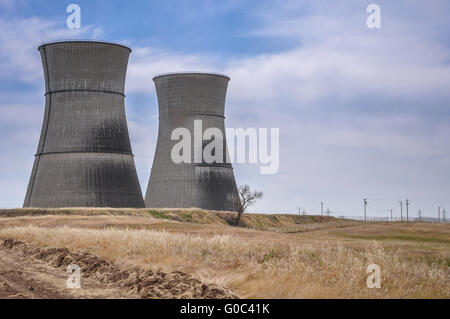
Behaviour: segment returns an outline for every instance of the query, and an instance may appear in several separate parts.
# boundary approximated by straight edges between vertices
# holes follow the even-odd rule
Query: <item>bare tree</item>
[[[253,191],[251,190],[249,185],[243,185],[241,186],[240,186],[238,191],[239,193],[239,197],[241,198],[236,198],[237,215],[236,219],[235,224],[238,225],[242,215],[247,209],[250,206],[254,205],[259,198],[260,200],[263,196],[263,192],[259,191]]]

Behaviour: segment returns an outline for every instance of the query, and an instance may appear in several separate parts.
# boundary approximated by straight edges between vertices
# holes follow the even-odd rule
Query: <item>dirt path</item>
[[[0,239],[0,299],[9,298],[103,298],[237,298],[234,294],[220,287],[205,284],[187,274],[179,272],[165,273],[161,272],[143,271],[138,269],[128,270],[122,270],[110,263],[88,252],[75,253],[63,248],[43,248],[31,246],[13,239]],[[81,289],[66,289],[66,282],[69,275],[66,271],[68,264],[77,264],[81,270]]]
[[[25,245],[16,243],[15,247],[11,247],[4,240],[0,246],[0,298],[108,298],[128,298],[139,297],[136,295],[117,288],[108,286],[103,283],[99,283],[88,278],[83,278],[82,285],[82,289],[66,289],[66,281],[69,274],[63,269],[56,268],[44,261],[33,256],[38,250],[34,251]]]

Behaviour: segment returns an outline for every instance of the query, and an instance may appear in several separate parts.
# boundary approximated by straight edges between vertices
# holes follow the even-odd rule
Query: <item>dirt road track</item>
[[[0,298],[37,298],[41,299],[80,298],[235,298],[237,297],[226,289],[202,283],[188,274],[177,272],[168,273],[137,270],[121,270],[107,261],[87,252],[73,253],[64,248],[46,248],[34,247],[13,239],[0,239]],[[68,265],[74,263],[80,266],[82,275],[82,289],[66,289],[66,281],[69,275],[65,271]]]
[[[82,289],[66,289],[66,281],[69,275],[62,269],[56,268],[41,260],[34,258],[33,253],[24,245],[18,249],[7,248],[4,241],[0,247],[0,298],[49,298],[53,299],[60,298],[135,298],[139,296],[125,292],[120,289],[106,286],[104,283],[99,283],[88,278],[83,278],[83,282]]]

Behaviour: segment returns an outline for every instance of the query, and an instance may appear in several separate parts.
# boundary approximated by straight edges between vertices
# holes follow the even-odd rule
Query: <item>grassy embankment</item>
[[[363,223],[316,216],[249,214],[243,216],[243,227],[233,227],[229,225],[232,218],[228,213],[202,211],[197,209],[180,210],[168,209],[149,210],[115,209],[62,209],[48,210],[26,209],[0,211],[0,237],[11,237],[36,245],[54,247],[66,247],[72,250],[87,250],[124,268],[137,266],[150,269],[179,270],[190,273],[202,280],[228,287],[242,297],[269,298],[355,298],[359,297],[368,298],[450,298],[450,224],[400,223]],[[371,262],[380,265],[382,272],[382,289],[367,289],[365,282],[367,277],[366,268]]]

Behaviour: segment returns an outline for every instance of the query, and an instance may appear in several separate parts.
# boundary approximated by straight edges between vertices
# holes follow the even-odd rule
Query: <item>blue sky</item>
[[[157,104],[152,78],[155,74],[176,71],[210,71],[224,73],[231,77],[226,104],[226,127],[280,127],[280,169],[276,175],[261,175],[256,164],[234,164],[237,184],[248,184],[265,192],[265,196],[252,210],[256,212],[295,212],[299,206],[310,212],[318,212],[321,200],[336,215],[362,215],[362,198],[369,198],[369,216],[387,216],[387,209],[394,208],[394,215],[399,216],[398,200],[411,199],[410,214],[415,216],[420,208],[425,215],[435,216],[439,204],[450,210],[450,24],[448,17],[450,5],[449,1],[367,1],[357,0],[323,1],[282,0],[260,1],[62,1],[0,0],[0,132],[3,137],[0,142],[0,207],[17,207],[22,205],[40,133],[44,108],[44,83],[38,45],[46,41],[69,39],[94,39],[124,43],[132,48],[126,82],[126,106],[129,129],[142,190],[146,191],[157,135]],[[366,25],[366,6],[373,2],[381,6],[382,29],[369,29]],[[81,8],[81,29],[71,30],[66,27],[66,6],[76,2]]]

